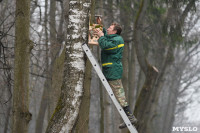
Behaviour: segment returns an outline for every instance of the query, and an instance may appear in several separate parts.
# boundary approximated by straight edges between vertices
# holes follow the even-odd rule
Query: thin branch
[[[51,77],[47,77],[43,75],[30,72],[31,75],[43,78],[50,79],[51,79]]]

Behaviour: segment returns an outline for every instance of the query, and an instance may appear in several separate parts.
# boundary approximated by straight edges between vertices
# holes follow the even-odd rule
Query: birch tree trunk
[[[84,0],[76,1],[70,0],[69,3],[69,16],[65,19],[69,19],[69,23],[67,27],[66,53],[66,55],[64,67],[64,76],[63,83],[61,89],[61,93],[57,106],[51,119],[48,125],[46,132],[49,133],[58,133],[56,132],[65,133],[72,132],[72,130],[77,119],[78,113],[79,115],[79,110],[83,94],[83,83],[85,68],[84,53],[81,46],[87,39],[88,23],[88,13],[90,5],[90,0]]]
[[[29,99],[28,101],[29,95],[29,59],[31,42],[29,38],[29,34],[30,14],[30,1],[28,0],[17,0],[16,3],[16,19],[15,36],[16,34],[15,43],[15,59],[14,76],[14,80],[13,101],[13,125],[12,132],[15,133],[24,133],[28,132],[28,124],[31,119],[31,115],[29,111]]]

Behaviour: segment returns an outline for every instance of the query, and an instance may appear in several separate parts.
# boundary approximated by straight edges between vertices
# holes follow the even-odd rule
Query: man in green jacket
[[[101,30],[95,30],[97,36],[99,36],[98,42],[101,49],[101,55],[102,67],[103,73],[108,81],[108,82],[112,89],[118,101],[123,108],[128,117],[132,124],[136,124],[137,123],[137,119],[134,116],[126,100],[125,94],[121,79],[122,77],[123,69],[122,62],[121,62],[124,45],[124,41],[122,37],[120,36],[122,29],[120,25],[116,23],[112,23],[108,29],[107,28],[107,32],[104,27],[103,29],[103,33]],[[123,123],[119,125],[120,130],[121,129],[126,127],[126,125],[127,124]],[[100,23],[99,24],[101,23],[100,20],[96,22]]]

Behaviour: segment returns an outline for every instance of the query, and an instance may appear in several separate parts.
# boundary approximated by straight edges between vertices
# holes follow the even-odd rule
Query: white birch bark
[[[88,22],[88,13],[90,5],[90,0],[70,0],[69,3],[69,12],[64,13],[66,17],[65,19],[69,19],[67,27],[66,54],[66,56],[64,68],[64,78],[61,90],[61,95],[54,113],[50,121],[47,129],[46,132],[51,133],[67,133],[71,132],[74,125],[76,121],[79,111],[80,104],[81,102],[81,98],[83,94],[83,83],[85,68],[84,53],[81,46],[87,40]],[[68,16],[65,14],[69,14],[69,16]]]

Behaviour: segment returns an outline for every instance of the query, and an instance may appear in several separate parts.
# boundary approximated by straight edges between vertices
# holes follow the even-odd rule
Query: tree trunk
[[[89,60],[87,60],[86,63],[85,76],[84,80],[84,84],[82,85],[84,85],[83,89],[84,87],[84,92],[82,100],[80,107],[80,111],[81,110],[79,114],[77,119],[78,119],[75,126],[74,125],[73,132],[76,133],[88,133],[89,116],[90,102],[90,94],[91,78],[91,74],[92,66]]]
[[[104,118],[105,116],[104,120],[105,119],[104,123],[105,131],[107,133],[112,133],[113,124],[112,123],[112,114],[113,116],[112,107],[112,103],[109,96],[108,97],[107,92],[104,91],[105,98],[104,96],[105,100],[104,105],[105,105],[105,109],[104,112],[105,110],[104,115],[105,113]]]
[[[31,114],[29,111],[29,64],[30,50],[31,50],[30,46],[33,45],[29,38],[29,34],[30,16],[30,1],[28,0],[17,0],[16,3],[16,22],[15,33],[16,37],[15,44],[15,59],[14,76],[14,80],[13,101],[13,125],[12,132],[15,133],[24,133],[28,132],[28,124],[31,119]]]
[[[99,85],[98,87],[100,88],[98,88],[100,92],[100,114],[101,112],[100,119],[100,131],[99,129],[100,133],[104,133],[105,130],[104,126],[104,122],[105,118],[104,117],[105,113],[104,115],[105,110],[104,101],[104,96],[105,98],[104,92],[105,90],[103,89],[103,85],[102,85],[100,80],[96,81],[100,84]],[[99,5],[100,5],[99,13],[103,16],[104,16],[104,9],[103,11],[104,5],[104,1],[102,0],[100,0],[98,4]],[[96,52],[98,56],[97,55],[98,60],[100,58],[99,53],[100,53],[100,49],[101,48],[97,47],[97,52]]]
[[[48,122],[54,110],[56,105],[53,103],[55,103],[54,100],[55,93],[53,93],[54,88],[52,88],[52,69],[53,69],[52,67],[56,59],[57,56],[58,58],[58,54],[60,50],[61,44],[59,44],[57,43],[56,34],[56,24],[55,20],[56,16],[55,17],[56,7],[56,1],[54,0],[50,0],[50,8],[49,13],[50,19],[49,17],[50,35],[50,51],[47,55],[47,63],[48,63],[46,67],[47,73],[47,77],[51,77],[51,78],[46,79],[46,86],[48,97],[48,101],[47,105],[48,109],[48,116],[47,114]]]
[[[100,121],[100,133],[103,133],[105,129],[104,126],[104,119],[105,121],[104,114],[105,116],[104,112],[105,108],[104,103],[104,94],[103,96],[104,93],[102,84],[101,83],[99,87],[100,91],[100,106],[101,114],[100,118],[101,116]],[[100,84],[100,81],[99,82]]]
[[[74,127],[73,128],[72,132],[76,133],[80,133],[80,132],[84,133],[88,133],[89,127],[89,119],[90,103],[90,94],[91,80],[92,76],[91,74],[92,70],[92,66],[89,60],[87,58],[86,63],[85,74],[83,86],[84,92],[82,100],[80,107],[80,111],[81,110],[78,116],[77,121]],[[91,0],[91,5],[90,9],[91,17],[94,18],[95,12],[94,14],[95,8],[95,0]]]
[[[99,116],[101,112],[99,103],[99,96],[101,92],[100,93],[101,89],[101,87],[100,89],[101,83],[100,84],[99,79],[94,69],[92,69],[92,75],[91,88],[90,93],[91,91],[90,109],[90,113],[89,126],[89,133],[94,133],[92,132],[98,133],[102,133],[99,131],[100,126],[99,122],[100,116]],[[95,53],[99,53],[98,52],[94,52],[98,50],[94,49],[96,48],[92,49],[95,50],[93,51],[95,57]]]
[[[8,133],[9,132],[8,128],[9,129],[10,120],[11,116],[10,118],[11,114],[11,102],[8,102],[7,105],[8,106],[6,111],[8,111],[6,113],[5,120],[4,133]],[[11,89],[11,88],[10,87],[10,89]]]
[[[48,92],[47,88],[48,90],[47,82],[44,83],[44,88],[42,97],[39,110],[38,115],[36,121],[36,126],[35,133],[42,133],[45,115],[48,102],[48,97],[47,92]],[[48,0],[45,0],[45,12],[44,21],[45,35],[45,39],[46,55],[46,71],[48,70],[48,63],[49,65],[48,56],[48,30],[47,32],[48,28],[47,30],[48,26],[47,28],[48,17],[47,13],[48,9]],[[48,77],[47,74],[46,72],[46,76]]]
[[[169,93],[168,101],[166,102],[168,102],[166,106],[165,105],[166,110],[165,108],[164,120],[162,129],[159,131],[162,131],[162,133],[167,133],[171,132],[171,130],[173,123],[175,117],[174,117],[176,106],[178,94],[178,91],[179,85],[173,85],[178,83],[177,81],[176,79],[171,81],[173,82],[169,89],[170,92]],[[172,81],[176,81],[177,82],[174,82]],[[174,77],[176,77],[175,75]]]
[[[128,61],[129,50],[128,47],[129,49],[128,43],[127,45],[125,41],[125,44],[123,54],[123,61],[122,59],[123,67],[123,76],[122,81],[126,96],[127,97],[128,92],[129,88],[128,90],[129,86],[128,87],[129,84],[128,83],[129,79],[128,74],[129,73],[128,69],[129,71],[128,66],[129,66]]]
[[[51,118],[46,131],[47,133],[66,132],[72,132],[72,128],[73,128],[78,116],[79,112],[80,105],[82,100],[83,92],[83,87],[85,68],[84,53],[81,46],[87,39],[88,25],[88,13],[90,5],[90,1],[88,0],[83,0],[81,1],[69,1],[69,17],[66,18],[67,19],[69,18],[69,23],[67,27],[67,32],[66,51],[66,55],[64,69],[64,76],[63,83],[61,89],[61,94],[52,118]]]
[[[45,24],[46,44],[46,76],[50,78],[47,78],[44,85],[44,89],[40,107],[36,124],[36,133],[41,133],[44,128],[45,128],[45,130],[47,125],[44,125],[45,112],[47,115],[48,122],[56,106],[60,93],[60,89],[62,84],[63,68],[63,61],[64,63],[63,57],[64,57],[62,53],[60,57],[58,57],[58,56],[63,40],[64,35],[63,34],[63,23],[64,19],[63,14],[64,13],[63,6],[63,2],[60,2],[60,7],[61,5],[62,12],[59,25],[58,31],[56,34],[56,25],[55,20],[56,4],[55,0],[51,0],[50,5],[50,13],[49,11],[50,17],[50,24],[49,22],[50,28],[50,41],[51,47],[49,48],[48,39],[48,34],[46,31],[48,27],[47,26],[47,22],[48,18],[47,13],[48,6],[47,5],[47,1],[46,0],[45,9]],[[66,5],[66,11],[68,9]],[[65,50],[64,48],[63,53]],[[45,110],[49,109],[48,110],[48,111]],[[57,34],[57,39],[56,37]],[[50,49],[50,53],[49,50],[49,49]]]

